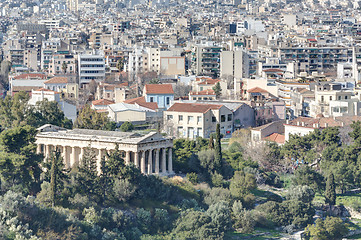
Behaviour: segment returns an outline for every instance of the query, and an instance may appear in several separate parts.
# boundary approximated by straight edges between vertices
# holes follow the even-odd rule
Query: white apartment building
[[[105,79],[105,60],[104,55],[98,54],[82,54],[78,55],[78,64],[79,80],[79,84],[86,84],[90,82],[92,80],[99,81],[97,82],[102,81]]]

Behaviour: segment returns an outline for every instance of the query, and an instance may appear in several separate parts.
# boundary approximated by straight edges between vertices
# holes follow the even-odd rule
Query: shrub
[[[197,173],[191,172],[193,173],[188,173],[186,176],[189,182],[190,181],[193,185],[194,183],[194,185],[198,183],[198,177]]]

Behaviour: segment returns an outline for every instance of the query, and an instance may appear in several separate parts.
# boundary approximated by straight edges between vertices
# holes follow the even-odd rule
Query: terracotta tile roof
[[[27,79],[34,78],[41,79],[45,79],[48,77],[44,74],[34,73],[28,73],[24,74],[21,74],[13,78],[16,79]]]
[[[183,112],[192,112],[205,113],[210,110],[213,109],[220,109],[223,105],[210,104],[206,104],[188,103],[175,103],[166,111]]]
[[[269,92],[261,88],[257,87],[256,87],[248,90],[246,91],[249,93],[267,93]]]
[[[285,136],[281,134],[277,133],[274,133],[264,138],[264,140],[269,141],[275,142],[280,144],[284,144],[285,142]]]
[[[190,95],[216,95],[213,89],[207,89],[209,90],[205,90],[197,92],[190,92]]]
[[[145,99],[145,97],[143,96],[141,97],[139,97],[125,100],[124,103],[132,104],[142,102],[146,102]]]
[[[54,77],[44,82],[46,84],[61,84],[68,83],[68,78],[66,77]]]
[[[156,102],[138,102],[140,103],[135,103],[138,104],[140,106],[154,110],[157,110],[158,108],[158,106]]]
[[[215,85],[216,83],[222,81],[218,79],[214,79],[207,77],[202,77],[200,78],[196,78],[196,82],[199,82],[198,85]]]
[[[128,82],[124,82],[126,83],[115,84],[103,83],[99,86],[102,87],[106,90],[114,90],[114,88],[121,88],[126,87],[128,86]]]
[[[145,97],[143,96],[141,97],[139,97],[131,99],[125,100],[124,103],[131,104],[138,104],[140,106],[148,108],[153,110],[157,110],[158,108],[158,106],[156,102],[147,102],[145,101]]]
[[[146,84],[145,87],[145,94],[174,94],[173,88],[171,84]]]
[[[114,104],[115,102],[110,100],[104,99],[98,99],[100,100],[96,100],[92,101],[92,105],[107,105]]]

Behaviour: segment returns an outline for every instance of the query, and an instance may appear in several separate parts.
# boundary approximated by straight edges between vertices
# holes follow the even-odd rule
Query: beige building
[[[175,103],[166,111],[164,111],[164,128],[167,133],[174,136],[186,138],[190,138],[203,137],[208,138],[211,133],[215,132],[217,123],[220,123],[220,129],[222,134],[231,133],[233,129],[233,114],[231,110],[226,107],[222,105],[211,104],[189,103]]]
[[[76,73],[76,64],[74,56],[69,54],[54,54],[49,64],[49,70],[48,68],[49,74],[72,74]]]
[[[166,75],[185,75],[185,57],[161,57],[160,60],[160,73]]]
[[[220,75],[222,78],[226,77],[230,77],[239,79],[249,77],[249,60],[247,55],[244,51],[240,50],[236,50],[238,51],[222,51],[220,55]]]
[[[39,131],[36,137],[37,153],[42,153],[46,158],[50,156],[51,152],[57,149],[61,151],[64,161],[65,167],[70,168],[77,166],[84,155],[84,151],[89,147],[97,153],[97,168],[99,172],[101,160],[106,154],[114,150],[117,146],[122,153],[126,164],[133,164],[140,169],[143,174],[159,174],[166,175],[173,174],[172,165],[172,152],[173,142],[171,138],[164,138],[161,134],[153,132],[142,136],[137,133],[80,129],[69,130],[48,124],[38,128]]]

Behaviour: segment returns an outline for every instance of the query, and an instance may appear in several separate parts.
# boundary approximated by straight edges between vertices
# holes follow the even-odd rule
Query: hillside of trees
[[[360,187],[360,177],[361,122],[354,122],[349,129],[327,128],[302,137],[294,136],[282,147],[270,142],[254,146],[249,145],[249,132],[245,130],[236,131],[229,142],[223,141],[218,128],[210,139],[198,138],[194,140],[182,139],[174,140],[173,163],[177,176],[170,178],[144,175],[133,165],[126,166],[121,152],[117,150],[101,159],[101,173],[97,173],[96,155],[89,147],[77,167],[66,169],[59,151],[54,151],[48,159],[36,153],[35,138],[39,124],[50,123],[71,128],[58,106],[51,102],[40,102],[35,106],[27,106],[25,94],[0,100],[0,235],[0,239],[133,239],[238,239],[259,229],[287,234],[305,230],[304,235],[307,239],[339,239],[349,232],[354,223],[332,211],[323,211],[319,219],[315,219],[316,210],[333,207],[339,205],[340,197],[345,196],[352,190]],[[101,116],[96,123],[87,120],[91,110],[86,109],[77,123],[79,127],[92,126],[96,129],[111,128],[108,121]],[[360,210],[359,202],[350,204],[356,212]]]

